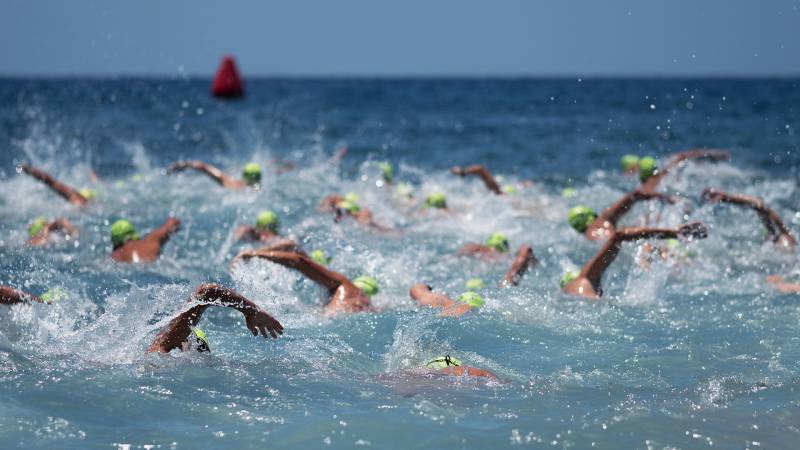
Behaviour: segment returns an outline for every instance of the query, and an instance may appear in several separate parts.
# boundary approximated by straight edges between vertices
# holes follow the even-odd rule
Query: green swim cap
[[[449,367],[449,366],[458,367],[462,365],[461,361],[448,355],[433,358],[427,362],[426,361],[425,367],[436,369],[441,369]]]
[[[396,186],[395,191],[396,195],[402,197],[411,198],[413,194],[414,190],[413,186],[407,183],[400,183]]]
[[[378,165],[379,169],[380,167],[382,178],[387,182],[393,182],[393,167],[391,163],[383,162]]]
[[[461,294],[457,299],[458,301],[466,304],[477,309],[485,304],[485,302],[482,297],[478,294],[472,291],[468,291]]]
[[[492,248],[499,252],[505,252],[509,250],[509,242],[507,238],[504,234],[500,233],[494,233],[487,239],[486,244],[487,246]]]
[[[357,204],[358,203],[360,199],[359,195],[353,192],[349,192],[344,195],[343,199]]]
[[[657,170],[657,164],[656,160],[652,157],[647,156],[640,159],[639,162],[639,170],[640,180],[643,182],[655,174]]]
[[[560,281],[560,285],[562,289],[569,283],[574,280],[578,278],[580,274],[578,271],[569,271],[565,273],[561,277]]]
[[[430,194],[425,201],[426,206],[436,208],[443,209],[447,208],[446,196],[440,192]]]
[[[210,352],[210,346],[205,332],[200,329],[196,327],[191,327],[191,331],[195,336],[196,340],[199,345],[196,349],[199,352]]]
[[[570,187],[567,187],[562,190],[561,195],[564,198],[571,198],[576,196],[578,191],[574,188]]]
[[[242,175],[243,180],[249,185],[254,185],[260,183],[261,179],[261,166],[257,163],[252,162],[247,164],[246,164],[243,170]]]
[[[591,209],[583,205],[577,205],[570,209],[568,215],[568,220],[571,226],[578,232],[583,233],[597,217],[596,213]]]
[[[621,164],[623,171],[629,171],[635,168],[638,168],[639,164],[639,156],[631,154],[626,154],[621,159]]]
[[[371,297],[375,295],[379,292],[379,288],[378,281],[373,277],[365,275],[360,276],[353,281],[353,284],[359,288],[363,292],[368,296]]]
[[[277,215],[271,210],[261,211],[258,215],[256,221],[255,227],[257,231],[264,231],[268,230],[276,233],[279,225],[279,220]]]
[[[50,303],[56,302],[66,298],[67,294],[65,291],[60,288],[56,287],[49,289],[44,293],[40,296],[40,299],[49,304]]]
[[[111,238],[114,249],[120,246],[131,240],[138,240],[139,236],[134,227],[128,220],[120,219],[113,223],[111,227]]]
[[[354,214],[360,211],[360,206],[354,202],[347,200],[341,200],[337,205],[338,208],[342,209]]]
[[[465,286],[468,291],[476,291],[484,288],[486,286],[485,285],[482,279],[478,278],[470,278],[465,284]]]
[[[47,224],[47,219],[43,217],[37,217],[28,227],[29,238],[32,238],[36,236],[41,233]]]
[[[82,188],[78,190],[79,194],[87,200],[91,200],[95,198],[97,194],[97,192],[93,189],[85,187]]]
[[[506,184],[502,186],[501,190],[505,193],[511,195],[516,194],[518,191],[517,187],[512,184]]]
[[[332,259],[331,257],[327,256],[323,250],[317,249],[313,251],[309,255],[311,259],[321,265],[325,266],[329,264]]]

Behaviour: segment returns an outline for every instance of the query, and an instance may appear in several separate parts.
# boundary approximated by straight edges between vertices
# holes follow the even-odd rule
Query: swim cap
[[[317,250],[312,251],[310,255],[311,259],[321,265],[325,265],[329,264],[332,258],[326,255],[324,251],[319,249],[315,249]]]
[[[482,279],[478,278],[470,278],[465,284],[465,286],[468,291],[476,291],[484,288],[486,286],[485,285]]]
[[[639,162],[639,170],[640,180],[643,182],[655,174],[657,170],[657,164],[656,160],[652,157],[647,156],[640,159]]]
[[[425,201],[426,206],[436,208],[443,209],[447,208],[446,196],[440,192],[430,194]]]
[[[97,192],[93,189],[85,187],[82,188],[78,190],[79,194],[87,200],[91,200],[95,198],[97,194]]]
[[[351,202],[356,204],[360,201],[359,195],[353,192],[348,192],[348,193],[344,195],[343,200]]]
[[[43,217],[39,217],[34,220],[34,222],[29,225],[28,229],[29,237],[32,238],[36,236],[41,233],[47,224],[47,219]]]
[[[138,240],[139,236],[134,227],[128,220],[120,219],[113,223],[111,227],[111,238],[114,248],[116,248],[131,240]]]
[[[505,252],[509,250],[509,242],[507,238],[504,234],[500,233],[494,233],[487,239],[486,244],[487,246],[492,248],[499,252]]]
[[[242,177],[247,184],[252,186],[261,182],[261,166],[257,163],[252,162],[245,165],[242,173]]]
[[[387,182],[393,182],[393,168],[392,164],[387,162],[383,162],[378,165],[382,173],[382,178]]]
[[[458,301],[466,304],[472,307],[477,308],[483,306],[485,302],[482,297],[478,294],[469,290],[468,292],[462,293],[457,299]]]
[[[51,303],[59,301],[65,298],[67,294],[65,291],[60,288],[56,287],[55,288],[51,288],[41,295],[40,298],[42,300],[46,303]]]
[[[564,198],[571,198],[577,195],[577,190],[571,187],[567,187],[562,190],[561,195]]]
[[[401,197],[411,198],[413,194],[414,188],[410,184],[406,183],[400,183],[396,186],[395,190],[395,194]]]
[[[458,367],[462,365],[461,361],[448,355],[433,358],[427,362],[426,361],[425,367],[436,369],[441,369],[446,368],[450,366]]]
[[[279,225],[279,220],[277,215],[272,211],[268,210],[266,211],[261,211],[258,215],[256,220],[255,229],[258,231],[264,231],[269,230],[276,233]]]
[[[360,211],[360,206],[354,202],[346,200],[341,200],[337,205],[338,208],[342,209],[354,214]]]
[[[596,213],[591,209],[583,205],[577,205],[570,209],[568,215],[568,220],[571,226],[578,232],[583,233],[597,217]]]
[[[621,159],[621,164],[623,171],[630,171],[634,169],[634,168],[638,169],[639,163],[639,156],[631,154],[626,154]]]
[[[574,280],[578,278],[580,274],[578,271],[569,271],[565,273],[561,276],[560,283],[561,288],[563,288],[569,283]]]
[[[365,275],[360,276],[353,281],[353,284],[359,288],[363,292],[368,296],[371,297],[375,295],[379,292],[379,286],[377,280],[373,277]]]
[[[518,191],[517,187],[512,184],[506,184],[502,186],[501,191],[509,195],[516,194]]]
[[[191,331],[195,336],[197,344],[200,344],[195,348],[199,352],[210,352],[210,347],[207,338],[206,334],[200,329],[196,327],[191,327]]]

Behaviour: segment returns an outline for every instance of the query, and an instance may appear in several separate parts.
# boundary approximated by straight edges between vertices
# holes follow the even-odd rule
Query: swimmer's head
[[[507,238],[504,234],[500,233],[494,233],[486,240],[486,246],[490,247],[499,252],[507,252],[509,249],[509,242]]]
[[[242,173],[242,177],[246,184],[252,186],[260,183],[262,174],[261,173],[261,166],[257,163],[251,162],[245,165]]]
[[[354,214],[360,211],[360,207],[357,203],[345,199],[345,200],[340,201],[337,205],[338,208],[347,211],[352,214]]]
[[[512,195],[518,193],[518,190],[516,186],[512,184],[504,184],[501,189],[505,194]]]
[[[484,305],[486,303],[481,296],[475,292],[469,291],[463,293],[457,297],[458,301],[466,304],[474,308],[478,308]]]
[[[585,232],[588,227],[592,224],[597,217],[596,213],[591,209],[583,205],[578,205],[571,208],[568,213],[568,220],[573,229],[581,233]]]
[[[425,206],[429,207],[441,209],[446,209],[447,205],[446,196],[440,192],[436,192],[429,195],[428,196],[425,201]]]
[[[37,217],[28,227],[28,233],[30,238],[33,238],[42,232],[47,224],[47,219],[43,217]]]
[[[92,200],[96,197],[97,193],[94,189],[83,187],[78,191],[81,196],[87,200]]]
[[[657,161],[652,157],[648,156],[640,159],[639,162],[639,173],[640,179],[643,183],[645,181],[655,174],[657,170]]]
[[[577,195],[577,191],[575,188],[571,187],[567,187],[562,190],[561,195],[564,198],[571,198],[576,196]]]
[[[638,170],[639,166],[639,156],[631,154],[627,154],[621,158],[621,162],[622,170],[626,172],[632,172]]]
[[[478,278],[470,278],[465,284],[465,286],[468,291],[477,291],[484,288],[485,284],[482,279]]]
[[[444,355],[446,356],[441,356],[430,359],[425,365],[426,368],[437,369],[443,369],[449,367],[458,367],[462,365],[461,361],[449,355]]]
[[[374,277],[366,275],[362,275],[357,278],[352,283],[361,290],[365,294],[370,297],[376,295],[379,291],[379,286],[378,282]]]
[[[387,162],[383,162],[378,165],[381,171],[381,175],[384,181],[391,183],[393,180],[393,167],[391,163]]]
[[[57,287],[49,289],[44,293],[39,298],[46,303],[50,303],[57,302],[66,298],[67,294],[65,291],[60,288]]]
[[[256,220],[255,229],[258,231],[265,231],[269,230],[276,234],[279,224],[279,220],[277,214],[270,210],[265,211],[261,211],[258,215]]]
[[[561,288],[563,288],[568,284],[579,277],[580,273],[577,271],[569,271],[565,273],[561,276],[560,283]]]
[[[130,240],[138,240],[139,236],[134,227],[128,220],[120,219],[113,223],[111,227],[111,239],[114,248],[120,247]]]
[[[395,194],[400,197],[409,198],[413,197],[414,187],[407,183],[399,183],[395,189]]]
[[[208,340],[206,334],[200,329],[196,327],[191,327],[192,334],[194,334],[196,342],[199,345],[195,348],[199,352],[210,352],[210,348]]]
[[[309,256],[312,260],[321,265],[326,266],[331,262],[332,258],[326,255],[324,251],[320,249],[316,249],[311,252]]]

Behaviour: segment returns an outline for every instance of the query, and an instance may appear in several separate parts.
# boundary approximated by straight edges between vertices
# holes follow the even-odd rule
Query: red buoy
[[[234,60],[232,56],[224,56],[213,81],[212,88],[212,96],[222,98],[237,98],[242,96],[244,92],[243,87],[243,83],[240,77]]]

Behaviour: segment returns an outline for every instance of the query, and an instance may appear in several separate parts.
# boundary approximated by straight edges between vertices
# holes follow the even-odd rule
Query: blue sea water
[[[460,80],[276,79],[248,80],[245,99],[225,103],[208,97],[209,80],[173,79],[2,79],[0,87],[0,282],[36,294],[57,286],[68,294],[56,304],[0,306],[0,448],[609,448],[794,448],[800,436],[800,308],[797,295],[779,293],[763,281],[766,275],[797,270],[796,253],[779,251],[765,241],[761,224],[752,211],[699,203],[699,193],[708,186],[761,197],[798,233],[799,80],[645,80]],[[651,154],[666,162],[672,152],[697,147],[728,148],[732,161],[718,164],[691,163],[665,180],[662,191],[685,198],[678,205],[642,204],[627,215],[622,224],[672,226],[697,219],[710,225],[709,239],[683,244],[681,257],[639,266],[640,245],[628,244],[604,278],[605,298],[592,303],[562,295],[557,282],[564,271],[581,267],[599,248],[567,227],[567,208],[581,202],[600,210],[636,185],[636,179],[619,173],[619,159],[624,153]],[[267,207],[279,213],[282,231],[308,249],[321,248],[334,257],[330,267],[352,277],[368,272],[380,280],[379,313],[323,318],[323,291],[294,272],[261,261],[230,267],[231,257],[250,245],[234,242],[233,230]],[[211,308],[200,323],[211,339],[212,353],[144,354],[157,331],[182,307],[195,285],[214,281],[236,289],[277,317],[287,330],[278,341],[252,337],[237,312]],[[154,265],[119,265],[110,261],[109,223],[124,216],[146,233],[171,215],[184,222]],[[515,289],[496,287],[510,261],[493,264],[457,257],[454,250],[465,243],[482,241],[495,230],[507,234],[513,247],[530,243],[540,262]],[[484,308],[460,318],[441,318],[434,310],[417,308],[407,295],[410,285],[422,281],[454,297],[472,276],[487,280]],[[261,191],[227,192],[198,174],[164,175],[163,168],[179,158],[200,158],[234,174],[251,160],[266,167]],[[380,223],[399,229],[398,235],[377,234],[347,221],[338,224],[315,208],[324,195],[356,191]],[[408,371],[443,353],[498,374],[501,383],[456,378],[420,379]],[[96,188],[99,201],[82,211],[14,169],[22,162],[38,166],[70,185]],[[27,224],[38,216],[67,217],[80,228],[80,237],[40,249],[25,246]],[[514,196],[494,197],[476,180],[450,175],[450,166],[483,162],[506,183],[535,182]],[[401,200],[380,184],[377,162],[392,161],[397,179],[415,185],[414,201]],[[435,190],[446,193],[453,214],[420,213],[419,201]],[[344,145],[350,150],[339,165],[327,158]],[[560,195],[568,185],[578,191],[574,198]],[[294,170],[276,170],[287,162]]]

